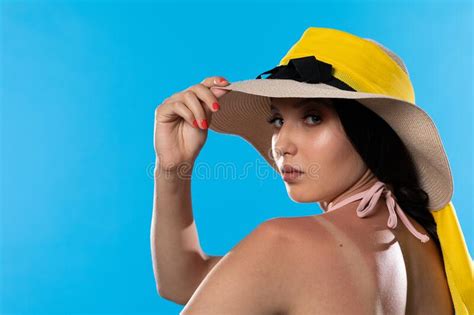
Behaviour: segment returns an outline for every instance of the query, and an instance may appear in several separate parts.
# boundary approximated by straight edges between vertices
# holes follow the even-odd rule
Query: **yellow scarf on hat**
[[[467,248],[461,228],[459,224],[453,204],[450,201],[446,206],[438,211],[431,212],[437,224],[437,231],[441,245],[447,279],[455,309],[457,315],[465,315],[474,314],[474,265]]]

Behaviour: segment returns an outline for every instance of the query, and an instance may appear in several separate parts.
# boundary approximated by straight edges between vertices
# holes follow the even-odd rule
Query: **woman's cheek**
[[[336,134],[329,130],[320,134],[313,142],[313,156],[316,156],[319,166],[319,178],[324,184],[327,187],[336,185],[337,186],[344,182],[351,181],[347,176],[349,174],[359,173],[353,171],[360,166],[357,154],[348,140],[343,137],[342,135]]]
[[[334,165],[335,166],[334,173],[335,177],[344,182],[348,187],[354,184],[356,180],[362,176],[364,169],[364,163],[360,156],[349,141],[350,140],[339,141],[337,148],[333,150],[338,152],[338,155],[333,157],[335,162]]]

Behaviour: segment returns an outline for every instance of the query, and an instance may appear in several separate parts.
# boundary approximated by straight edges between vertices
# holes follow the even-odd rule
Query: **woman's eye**
[[[304,116],[305,120],[308,124],[313,125],[317,124],[321,121],[321,117],[318,115],[310,114],[312,115],[308,115]],[[281,127],[282,122],[283,124],[283,119],[282,119],[278,117],[271,117],[266,121],[270,124],[273,125],[278,128]],[[280,125],[275,125],[274,123],[278,121],[282,121],[279,123]]]
[[[281,118],[275,117],[269,117],[271,118],[267,119],[267,121],[269,124],[274,125],[274,122],[280,120],[281,120]]]
[[[308,120],[310,124],[316,124],[320,122],[321,121],[321,117],[318,115],[306,115],[305,118],[305,120]],[[307,119],[309,118],[316,118],[314,119]]]

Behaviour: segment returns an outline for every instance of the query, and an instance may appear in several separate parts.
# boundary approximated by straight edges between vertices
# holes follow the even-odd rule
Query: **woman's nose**
[[[274,141],[273,145],[276,157],[277,158],[286,154],[289,154],[294,155],[296,152],[296,146],[294,142],[294,137],[292,137],[291,129],[284,125],[280,129],[277,135],[274,136]]]

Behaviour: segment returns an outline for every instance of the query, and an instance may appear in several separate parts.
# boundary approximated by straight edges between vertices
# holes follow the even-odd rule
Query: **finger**
[[[203,101],[209,110],[215,112],[219,110],[220,106],[217,98],[210,90],[210,89],[202,84],[198,84],[188,88],[191,90],[196,94],[199,99]]]
[[[219,88],[221,87],[214,86],[208,89],[214,94],[214,96],[218,99],[225,94],[229,92],[230,92],[230,90]]]
[[[198,127],[196,122],[194,122],[195,118],[193,114],[186,105],[176,99],[172,101],[167,101],[167,103],[163,103],[156,107],[155,112],[155,121],[162,123],[166,123],[175,121],[177,116],[183,118],[194,127]]]
[[[206,78],[200,83],[207,87],[216,86],[224,86],[229,84],[229,83],[224,77],[220,76],[213,76]]]
[[[207,113],[211,111],[206,112],[206,106],[203,106],[198,98],[194,92],[190,90],[185,90],[181,95],[183,99],[182,101],[193,113],[201,129],[206,129],[210,124],[208,119],[211,113]]]
[[[180,116],[188,123],[194,128],[198,128],[197,122],[195,117],[192,111],[183,103],[179,101],[175,101],[177,102],[174,102],[173,107],[174,111]]]
[[[172,103],[177,100],[179,100],[179,96],[178,98],[180,92],[179,92],[177,93],[176,93],[170,96],[164,100],[163,100],[162,104],[167,103]]]

